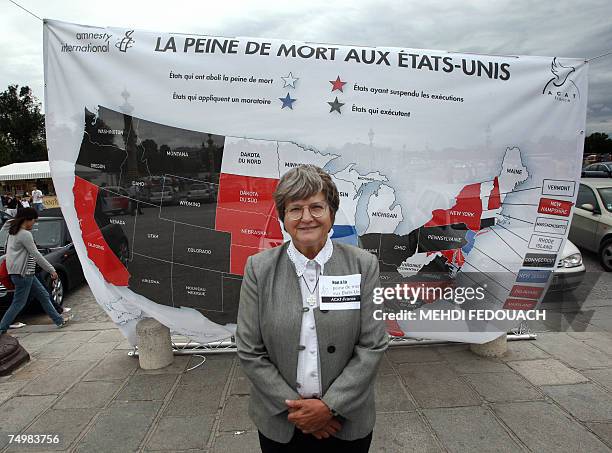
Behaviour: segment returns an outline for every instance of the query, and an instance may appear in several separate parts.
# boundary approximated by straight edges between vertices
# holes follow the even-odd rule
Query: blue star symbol
[[[291,109],[293,109],[292,104],[297,100],[290,97],[289,93],[287,93],[286,97],[278,99],[282,101],[282,105],[281,109],[288,107]]]

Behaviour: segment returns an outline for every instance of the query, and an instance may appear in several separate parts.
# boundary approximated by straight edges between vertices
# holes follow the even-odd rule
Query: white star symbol
[[[295,82],[300,79],[298,78],[293,77],[293,76],[291,72],[286,77],[282,77],[280,78],[284,81],[284,85],[283,88],[288,87],[296,88],[295,87]]]

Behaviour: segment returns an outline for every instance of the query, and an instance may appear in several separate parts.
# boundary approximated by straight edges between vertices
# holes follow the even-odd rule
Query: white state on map
[[[359,199],[357,196],[357,192],[353,183],[341,179],[337,179],[335,174],[331,176],[333,181],[336,185],[339,193],[340,205],[335,217],[335,224],[342,225],[355,225],[355,221],[357,206]]]
[[[465,262],[462,268],[462,272],[469,272],[472,278],[482,279],[487,282],[487,291],[496,294],[502,300],[508,294],[507,290],[515,283],[516,275],[508,269],[519,269],[527,252],[527,243],[518,237],[500,228],[493,231],[485,230],[476,236],[474,246],[469,254],[465,254]]]
[[[527,168],[523,165],[521,155],[519,148],[515,147],[513,148],[507,148],[502,163],[501,170],[498,177],[500,198],[502,204],[509,193],[510,193],[520,184],[524,182],[528,179],[529,175]],[[499,208],[490,210],[487,209],[489,198],[491,191],[487,192],[489,184],[493,189],[493,181],[488,181],[481,184],[481,198],[483,205],[483,212],[481,218],[499,217],[502,210],[503,206]],[[484,188],[486,184],[487,189]]]
[[[277,148],[279,144],[275,141],[271,141],[239,138],[233,137],[226,137],[224,146],[222,164],[222,173],[256,177],[278,179],[279,177]]]
[[[360,173],[352,168],[356,164],[352,163],[342,170],[333,174],[335,178],[350,182],[352,183],[357,193],[361,190],[362,186],[369,183],[378,181],[381,182],[387,182],[388,178],[377,171],[375,172],[371,172],[365,175],[360,174]]]
[[[514,190],[517,185],[527,180],[529,174],[526,167],[523,165],[520,150],[519,148],[515,147],[511,148],[507,148],[502,164],[501,171],[499,175],[499,184],[501,199],[502,203],[506,195],[513,190]]]
[[[365,233],[393,233],[399,224],[403,219],[402,213],[400,205],[394,205],[396,201],[395,192],[389,185],[381,184],[377,191],[371,195],[368,201],[367,214],[368,214],[369,224]]]
[[[494,187],[494,180],[486,181],[480,184],[480,198],[483,212],[488,210],[488,206],[491,194]]]
[[[340,156],[329,153],[325,154],[321,153],[315,150],[302,147],[290,142],[278,142],[278,167],[281,176],[291,169],[304,164],[312,164],[322,168],[328,163]]]
[[[398,271],[404,278],[420,271],[422,267],[428,264],[432,261],[438,256],[442,255],[438,252],[434,253],[416,253],[408,258],[399,265]]]

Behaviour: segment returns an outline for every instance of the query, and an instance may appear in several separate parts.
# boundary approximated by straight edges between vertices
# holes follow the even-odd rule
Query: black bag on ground
[[[0,334],[0,376],[9,374],[20,365],[30,359],[28,352],[20,345],[17,339],[7,334]]]

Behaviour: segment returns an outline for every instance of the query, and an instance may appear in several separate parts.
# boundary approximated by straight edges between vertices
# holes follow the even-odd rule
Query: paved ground
[[[390,350],[384,359],[376,386],[378,415],[372,452],[498,451],[612,451],[612,274],[602,274],[593,256],[586,255],[588,273],[583,287],[574,293],[547,297],[548,321],[530,325],[538,334],[536,341],[509,342],[509,353],[502,359],[481,359],[469,352],[466,345],[400,347]],[[23,319],[29,326],[14,332],[32,356],[32,360],[12,375],[0,378],[0,451],[194,451],[251,453],[258,451],[257,433],[247,414],[248,384],[234,355],[211,355],[201,367],[187,371],[203,359],[178,355],[170,367],[152,373],[139,369],[137,360],[126,355],[130,347],[94,301],[86,285],[70,295],[67,304],[75,308],[76,322],[62,331],[49,326],[44,316]],[[40,446],[8,443],[8,433],[37,434],[59,434],[60,444]]]

